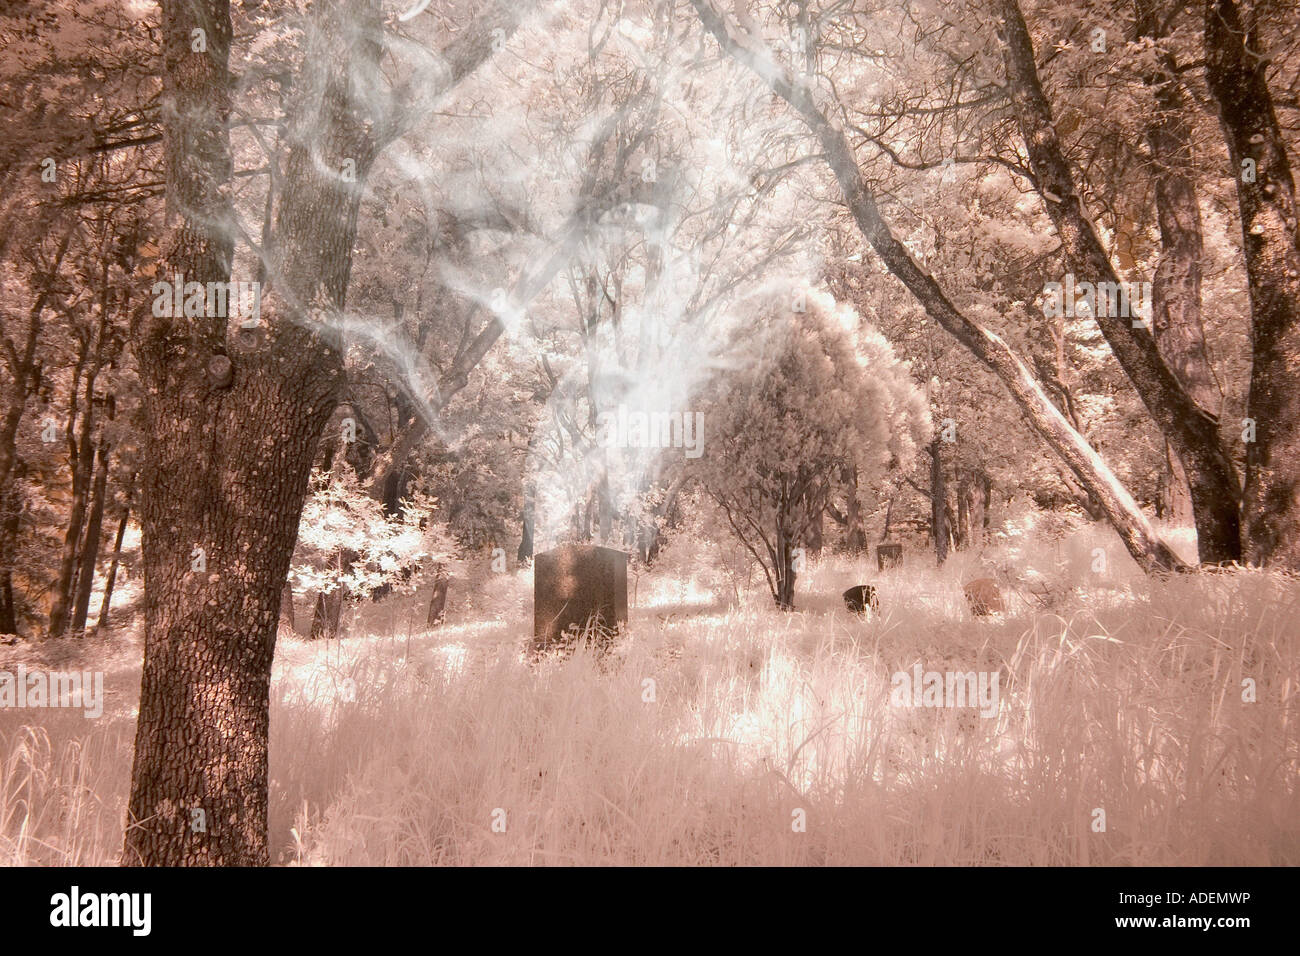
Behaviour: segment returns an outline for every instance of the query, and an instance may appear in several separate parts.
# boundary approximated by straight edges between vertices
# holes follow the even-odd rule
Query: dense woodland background
[[[867,624],[876,640],[989,649],[959,599],[962,581],[990,576],[1023,598],[998,626],[1013,666],[1048,667],[1035,642],[1048,619],[1063,643],[1137,626],[1053,706],[1061,734],[1109,686],[1131,731],[1156,712],[1175,740],[1193,725],[1256,762],[1159,836],[1099,853],[1105,861],[1295,862],[1295,701],[1294,571],[1300,570],[1300,246],[1293,172],[1300,121],[1300,13],[1293,2],[952,0],[445,2],[17,1],[0,11],[0,281],[0,628],[13,659],[102,661],[141,677],[140,696],[96,745],[133,763],[129,779],[105,780],[104,814],[139,824],[86,837],[58,786],[32,791],[40,759],[55,781],[59,749],[1,724],[0,833],[14,859],[102,861],[115,842],[127,864],[267,863],[286,852],[294,792],[298,859],[334,862],[458,862],[492,851],[449,824],[459,792],[436,821],[408,817],[389,772],[428,780],[450,771],[450,752],[413,771],[398,758],[348,777],[360,740],[481,730],[454,758],[491,779],[514,726],[557,735],[548,706],[609,675],[572,669],[561,679],[491,669],[432,705],[419,688],[348,659],[349,702],[380,694],[316,756],[330,783],[296,790],[273,771],[276,726],[309,727],[283,675],[333,638],[418,631],[460,663],[483,626],[526,635],[532,556],[566,542],[604,544],[632,554],[635,659],[675,668],[697,643],[755,674],[781,660],[832,701],[871,666],[812,652],[840,623],[839,589],[874,579],[887,606]],[[836,837],[808,851],[745,841],[672,816],[667,782],[640,831],[690,832],[615,853],[542,816],[536,844],[502,860],[546,863],[543,845],[572,862],[832,862]],[[1077,840],[927,852],[870,827],[855,862],[1097,862]],[[845,795],[881,769],[848,753],[882,716],[844,704],[842,734],[813,771],[848,829],[882,808]],[[950,800],[964,792],[1057,830],[1058,803],[954,777],[935,753],[895,759]],[[700,454],[607,440],[601,417],[621,409],[699,415]],[[159,315],[157,283],[259,283],[259,313]],[[651,726],[600,712],[588,713],[645,745],[730,808],[743,794],[670,748],[690,707]],[[1150,289],[1135,317],[1052,299],[1066,279]],[[346,781],[364,791],[403,835],[361,837],[325,809]],[[1180,749],[1154,803],[1174,807],[1210,758]],[[1222,709],[1245,675],[1281,691],[1244,724]],[[16,839],[20,805],[61,832],[54,857]],[[1144,711],[1170,664],[1164,652],[1189,655],[1168,709]],[[996,761],[1034,737],[1026,722],[983,741]],[[658,603],[700,599],[685,639]],[[880,574],[875,545],[901,543],[905,567]],[[531,754],[543,769],[571,744],[547,737]],[[601,773],[633,791],[613,744]],[[546,791],[547,806],[586,807],[591,795]],[[1054,741],[1066,755],[1107,745],[1074,738]],[[1111,770],[1140,757],[1112,740]],[[215,823],[200,833],[185,824],[197,806]],[[506,686],[534,695],[505,714]]]

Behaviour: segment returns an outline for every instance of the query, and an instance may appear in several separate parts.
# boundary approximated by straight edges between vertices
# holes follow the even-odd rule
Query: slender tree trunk
[[[947,490],[941,458],[941,439],[935,438],[930,445],[930,478],[931,530],[938,563],[942,565],[948,556],[950,544],[950,533],[948,517]]]
[[[0,634],[18,634],[17,616],[12,581],[12,574],[7,568],[0,572]]]
[[[349,591],[345,584],[339,583],[335,588],[327,593],[323,592],[318,595],[309,636],[311,640],[322,639],[334,639],[340,636],[342,611],[347,601]],[[360,554],[350,549],[344,549],[334,554],[335,569],[342,575],[349,573]]]
[[[0,485],[0,634],[17,634],[19,614],[12,581],[14,546],[17,540],[22,518],[21,503],[14,483],[6,487]],[[15,479],[21,478],[25,471],[24,463],[15,456],[11,463],[10,478]]]
[[[990,476],[986,473],[981,475],[982,497],[981,512],[982,530],[987,533],[990,529],[991,517],[992,480]]]
[[[111,601],[119,566],[124,537],[128,523],[131,510],[129,502],[130,498],[130,492],[128,487],[127,501],[118,524],[109,571],[106,577],[103,597],[99,614],[96,624],[96,634],[100,632],[108,625],[110,618]]]
[[[1185,562],[1161,540],[1139,506],[1102,459],[1054,405],[1023,361],[995,334],[956,309],[931,274],[922,268],[894,235],[880,213],[870,188],[857,165],[855,155],[842,130],[833,125],[817,106],[811,90],[774,64],[763,52],[751,49],[735,30],[727,26],[709,0],[691,0],[703,23],[730,54],[752,68],[776,94],[797,110],[818,141],[858,227],[888,270],[903,282],[931,317],[1000,378],[1031,424],[1098,501],[1127,550],[1141,568],[1149,572],[1185,568]]]
[[[296,626],[293,589],[290,579],[286,578],[281,594],[280,611],[280,625],[291,633],[296,633]]]
[[[957,491],[957,517],[955,537],[958,549],[969,549],[975,542],[975,533],[976,513],[979,505],[976,495],[976,486],[970,474],[963,470],[960,474]]]
[[[896,494],[891,496],[887,504],[881,542],[887,542],[891,531],[892,515],[896,498]],[[863,531],[862,538],[862,546],[853,553],[857,553],[866,550],[865,530]]]
[[[86,516],[88,495],[95,456],[92,441],[93,416],[91,410],[93,399],[93,382],[87,385],[87,407],[82,416],[79,434],[69,447],[75,447],[75,453],[71,455],[72,485],[72,496],[58,572],[54,587],[54,598],[49,614],[47,635],[52,638],[63,636],[69,625],[69,617],[73,602],[78,555]]]
[[[596,499],[599,536],[600,545],[607,546],[611,543],[614,507],[611,490],[607,473],[603,473],[596,488],[597,495]]]
[[[343,588],[339,586],[328,592],[322,592],[317,595],[309,637],[310,640],[333,639],[338,638],[341,619],[341,612],[344,601]]]
[[[534,551],[534,503],[531,489],[527,489],[521,516],[521,523],[522,527],[520,544],[517,553],[517,560],[520,565],[526,567],[531,563]]]
[[[107,494],[107,482],[109,467],[109,450],[106,444],[101,444],[98,463],[91,495],[91,504],[81,551],[71,629],[74,636],[84,636],[95,572],[101,541],[102,522]]]
[[[784,529],[778,529],[776,540],[775,583],[775,604],[782,610],[794,610],[794,590],[797,573],[794,566],[794,550],[793,543]]]
[[[1196,519],[1200,557],[1203,562],[1222,563],[1240,558],[1238,501],[1240,492],[1235,469],[1219,437],[1217,417],[1194,401],[1162,359],[1153,336],[1135,323],[1126,308],[1098,307],[1094,317],[1108,344],[1157,426],[1176,451],[1186,470]],[[1119,279],[1085,210],[1053,125],[1051,108],[1039,80],[1032,43],[1017,0],[996,0],[1012,104],[1040,194],[1061,240],[1063,253],[1072,270],[1084,280],[1119,287]]]
[[[824,511],[818,511],[812,520],[809,529],[804,536],[809,556],[819,557],[823,549],[824,533]]]
[[[1300,570],[1300,243],[1294,178],[1266,78],[1270,62],[1255,26],[1243,27],[1238,5],[1230,0],[1208,0],[1205,9],[1206,79],[1218,107],[1238,197],[1252,318],[1253,360],[1245,429],[1254,426],[1254,440],[1247,445],[1246,480],[1243,501],[1243,548],[1246,561]]]

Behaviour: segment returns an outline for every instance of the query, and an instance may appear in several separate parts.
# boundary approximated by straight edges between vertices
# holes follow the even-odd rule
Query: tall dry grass
[[[724,561],[695,566],[680,550],[663,571],[638,579],[630,638],[605,662],[585,652],[532,667],[519,654],[530,625],[527,574],[488,576],[456,591],[449,623],[432,633],[413,626],[423,609],[396,598],[353,623],[360,636],[322,645],[284,638],[278,655],[272,721],[272,840],[282,862],[310,864],[808,864],[1271,865],[1300,863],[1300,803],[1297,798],[1297,582],[1282,575],[1242,571],[1153,581],[1140,577],[1107,534],[1092,528],[1050,544],[1022,534],[977,557],[957,554],[941,571],[921,565],[880,574],[836,557],[813,565],[800,581],[798,613],[778,613],[762,590],[742,590],[735,606]],[[0,711],[0,862],[111,864],[120,844],[133,723],[131,689],[100,722],[53,710],[39,715]],[[915,709],[890,706],[890,676],[919,662],[928,670],[985,670],[1000,675],[1001,707],[988,720],[969,709]],[[982,574],[1001,577],[1010,599],[1006,615],[974,620],[964,608],[960,582]],[[870,580],[879,587],[882,613],[868,622],[848,616],[837,595],[845,586]],[[138,665],[109,675],[119,689],[138,681]],[[1246,678],[1255,683],[1256,702],[1242,702]],[[1105,832],[1093,831],[1098,809],[1105,811]]]

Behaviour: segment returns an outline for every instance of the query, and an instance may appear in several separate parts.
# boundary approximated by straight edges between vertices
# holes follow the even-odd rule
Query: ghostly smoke
[[[807,165],[792,164],[807,147],[789,136],[789,119],[741,72],[701,57],[699,24],[676,18],[669,4],[635,16],[593,1],[587,4],[542,4],[474,75],[446,91],[452,71],[435,52],[448,38],[432,11],[406,15],[415,3],[392,3],[385,19],[333,5],[329,22],[262,17],[236,71],[243,83],[235,102],[265,98],[265,78],[293,59],[299,71],[293,127],[277,132],[252,122],[238,138],[248,156],[278,159],[287,138],[311,144],[315,171],[361,193],[363,219],[348,306],[341,314],[317,315],[348,343],[375,353],[441,442],[454,446],[459,436],[444,421],[439,381],[449,355],[436,364],[412,340],[394,300],[434,297],[503,331],[495,350],[517,364],[539,364],[551,384],[529,444],[524,478],[532,496],[537,548],[590,534],[612,544],[627,544],[644,503],[687,464],[685,450],[600,427],[611,415],[666,414],[683,423],[700,413],[694,399],[711,374],[753,359],[736,351],[728,305],[779,274],[814,275],[817,264]],[[323,149],[327,85],[346,61],[349,94],[388,141],[369,177],[337,165]],[[267,283],[276,286],[275,261],[238,221],[231,228]],[[439,231],[447,220],[482,224],[471,242],[449,243]],[[341,52],[369,42],[384,51],[376,68]],[[427,231],[426,262],[409,250],[412,223]],[[700,451],[709,454],[706,421]]]

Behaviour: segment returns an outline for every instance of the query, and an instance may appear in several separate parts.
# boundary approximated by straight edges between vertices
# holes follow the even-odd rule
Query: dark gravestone
[[[999,587],[994,579],[984,578],[970,581],[964,585],[963,591],[972,613],[978,616],[986,616],[993,613],[1002,613],[1006,608]]]
[[[627,624],[627,553],[613,549],[588,545],[566,545],[534,556],[534,650],[543,651],[553,647],[572,644],[590,622],[598,626],[602,645],[606,645],[611,635]]]
[[[902,566],[903,545],[896,543],[888,544],[880,544],[876,547],[878,567],[882,572],[888,568]]]
[[[879,613],[879,603],[876,589],[870,585],[860,585],[849,588],[843,593],[843,598],[849,611],[858,614],[863,614],[869,607],[873,613]]]
[[[427,627],[438,627],[444,623],[449,582],[449,577],[446,567],[441,561],[435,564],[435,579],[426,622]]]

